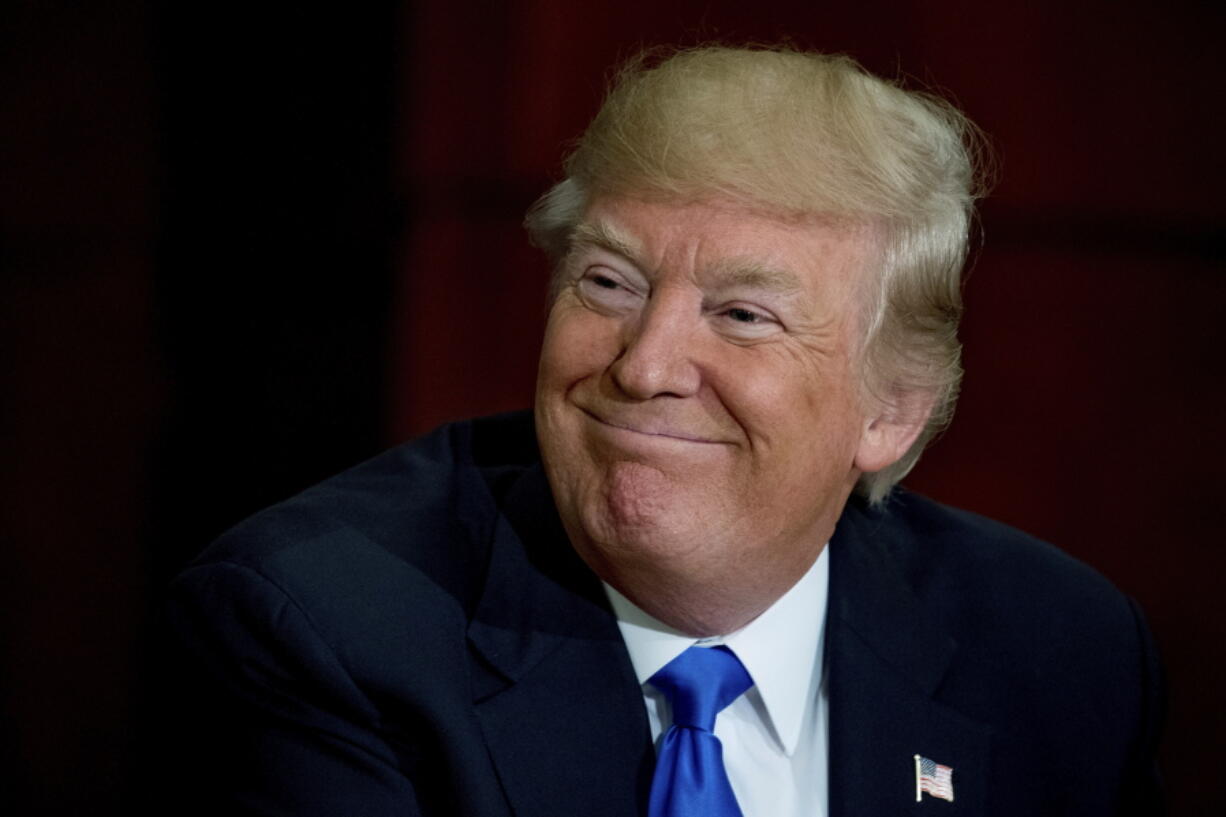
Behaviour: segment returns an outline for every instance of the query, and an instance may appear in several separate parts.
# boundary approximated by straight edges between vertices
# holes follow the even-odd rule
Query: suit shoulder
[[[253,570],[276,583],[293,587],[339,581],[338,571],[349,578],[367,576],[370,582],[409,570],[422,575],[465,602],[496,518],[498,493],[529,465],[535,450],[529,416],[514,414],[448,424],[418,439],[400,445],[250,517],[226,532],[197,558],[188,572],[226,563]]]
[[[866,512],[870,530],[902,574],[903,580],[926,607],[938,614],[951,634],[966,646],[978,644],[989,652],[1018,652],[1059,662],[1076,656],[1080,660],[1095,657],[1128,662],[1138,646],[1139,612],[1134,604],[1102,574],[1053,545],[1007,525],[900,490],[884,509]]]
[[[1020,592],[1038,592],[1042,595],[1069,593],[1083,602],[1087,596],[1109,599],[1123,598],[1118,590],[1098,571],[1052,544],[1011,526],[968,511],[951,507],[910,492],[898,491],[884,510],[869,515],[875,517],[885,544],[914,579],[939,572],[962,576],[964,581],[980,582],[996,590],[1012,586]]]
[[[940,698],[974,720],[994,725],[1002,752],[1012,752],[1019,765],[1036,755],[1051,758],[1049,775],[1068,777],[1070,789],[1097,778],[1110,799],[1121,787],[1135,791],[1137,814],[1154,802],[1157,790],[1151,761],[1163,713],[1160,662],[1139,607],[1096,570],[1047,543],[1007,525],[902,491],[883,509],[865,510],[862,519],[881,549],[891,555],[880,563],[900,571],[903,582],[919,602],[918,615],[934,617],[957,650],[942,684]]]

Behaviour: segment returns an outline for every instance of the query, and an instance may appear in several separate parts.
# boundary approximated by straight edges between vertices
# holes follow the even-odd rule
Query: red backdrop
[[[1220,116],[1209,110],[1222,77],[1219,12],[1044,0],[1011,6],[976,2],[691,2],[524,0],[497,5],[419,3],[409,21],[399,178],[417,216],[402,245],[395,346],[394,436],[407,436],[450,418],[529,405],[541,326],[545,263],[525,242],[519,222],[526,207],[557,176],[561,152],[597,108],[608,68],[644,44],[791,39],[800,45],[850,53],[876,72],[945,90],[991,135],[1002,163],[1000,182],[982,211],[986,243],[967,288],[965,389],[954,425],[907,481],[913,488],[1014,524],[1050,540],[1103,571],[1148,610],[1171,677],[1171,711],[1164,757],[1175,813],[1193,813],[1222,798],[1226,623],[1217,603],[1224,559],[1221,526],[1224,397],[1221,362],[1226,286],[1222,263]]]
[[[1144,604],[1167,662],[1172,699],[1163,756],[1175,815],[1219,814],[1226,799],[1226,618],[1221,611],[1226,394],[1220,357],[1226,340],[1221,91],[1221,4],[931,0],[793,1],[508,0],[498,3],[392,0],[284,14],[272,4],[52,3],[14,0],[0,13],[0,263],[0,509],[6,567],[0,574],[1,813],[134,813],[124,794],[157,793],[156,776],[132,742],[143,720],[158,721],[157,685],[141,668],[158,665],[160,642],[150,634],[160,586],[185,557],[242,515],[387,444],[451,418],[528,405],[544,313],[545,261],[525,243],[519,223],[528,204],[555,179],[562,150],[597,108],[608,68],[644,44],[777,39],[853,54],[874,71],[946,89],[993,138],[1002,161],[1001,182],[983,210],[986,241],[967,288],[966,387],[954,425],[908,480],[913,488],[1026,528],[1093,564]],[[391,303],[384,254],[397,253]]]

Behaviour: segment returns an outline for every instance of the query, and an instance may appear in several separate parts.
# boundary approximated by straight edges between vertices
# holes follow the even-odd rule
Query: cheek
[[[714,389],[727,409],[751,435],[765,441],[775,441],[787,435],[798,425],[806,425],[819,416],[830,397],[821,372],[786,353],[764,355],[760,349],[737,349],[718,368],[712,367],[708,372]]]
[[[538,396],[546,396],[549,391],[566,388],[577,381],[602,372],[612,361],[616,353],[617,328],[615,322],[575,305],[559,303],[552,310],[546,328],[538,372]]]
[[[787,356],[766,366],[760,361],[736,369],[740,376],[727,378],[721,391],[724,403],[752,440],[760,469],[781,468],[787,471],[820,469],[831,460],[844,461],[854,449],[859,433],[858,395],[845,367],[828,360],[829,366],[800,365]]]

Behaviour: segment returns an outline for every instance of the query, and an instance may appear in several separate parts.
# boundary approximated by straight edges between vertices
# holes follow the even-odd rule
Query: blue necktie
[[[649,817],[742,817],[723,764],[722,745],[712,732],[717,714],[753,685],[752,679],[736,656],[724,646],[708,648],[692,646],[652,676],[648,681],[668,698],[672,708],[673,722],[661,741],[649,802]]]

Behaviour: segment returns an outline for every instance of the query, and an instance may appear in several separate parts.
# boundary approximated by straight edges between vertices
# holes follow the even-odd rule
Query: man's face
[[[786,223],[740,208],[709,203],[673,204],[616,198],[594,200],[581,223],[546,330],[536,394],[536,417],[543,458],[562,519],[577,550],[597,573],[650,612],[666,610],[671,581],[704,582],[774,599],[803,574],[827,540],[862,467],[872,454],[854,360],[864,268],[872,246],[868,231],[817,219]]]

